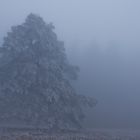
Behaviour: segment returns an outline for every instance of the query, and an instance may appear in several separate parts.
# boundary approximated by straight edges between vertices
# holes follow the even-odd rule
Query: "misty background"
[[[29,13],[39,14],[47,22],[53,22],[56,28],[55,29],[59,39],[65,41],[65,46],[70,62],[80,67],[79,79],[74,84],[76,89],[79,94],[86,94],[95,97],[98,101],[97,105],[88,115],[87,124],[89,127],[102,128],[140,128],[140,77],[140,15],[139,17],[140,9],[140,0],[74,0],[23,0],[25,1],[17,0],[0,0],[0,45],[2,42],[3,38],[10,29],[11,26],[21,24]]]

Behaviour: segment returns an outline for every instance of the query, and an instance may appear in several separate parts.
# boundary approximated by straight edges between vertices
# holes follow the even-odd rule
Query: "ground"
[[[76,131],[66,132],[52,133],[45,131],[47,130],[43,130],[37,129],[39,130],[19,129],[21,130],[15,129],[0,129],[0,140],[140,140],[140,130],[129,130],[119,129],[115,130],[109,129],[111,130],[103,129],[98,129],[75,132]]]

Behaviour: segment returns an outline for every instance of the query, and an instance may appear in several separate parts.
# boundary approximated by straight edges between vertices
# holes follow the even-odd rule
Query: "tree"
[[[56,129],[81,128],[81,120],[85,117],[82,109],[83,105],[94,106],[96,101],[90,98],[80,95],[76,94],[73,88],[70,83],[71,80],[75,80],[77,77],[78,67],[69,64],[66,56],[64,47],[64,43],[58,40],[56,35],[53,30],[54,26],[50,23],[51,24],[46,24],[41,17],[33,14],[30,14],[26,19],[24,23],[20,25],[12,27],[11,30],[4,39],[3,45],[0,49],[0,55],[1,53],[0,62],[0,120],[10,123],[25,125],[45,127],[49,129]]]

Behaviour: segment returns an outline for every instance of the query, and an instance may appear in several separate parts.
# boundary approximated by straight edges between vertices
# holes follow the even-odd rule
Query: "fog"
[[[79,94],[84,94],[92,96],[98,100],[98,104],[88,116],[87,125],[91,127],[104,128],[140,128],[140,109],[139,111],[140,103],[140,37],[140,0],[115,0],[117,1],[109,0],[40,0],[36,1],[32,0],[11,0],[13,1],[5,0],[0,0],[0,20],[1,18],[0,27],[1,31],[0,36],[0,41],[2,44],[2,39],[10,29],[11,26],[21,24],[29,13],[36,13],[43,17],[46,22],[52,22],[55,26],[55,31],[57,34],[59,39],[64,41],[66,49],[70,62],[80,67],[79,79],[74,83],[76,89]]]

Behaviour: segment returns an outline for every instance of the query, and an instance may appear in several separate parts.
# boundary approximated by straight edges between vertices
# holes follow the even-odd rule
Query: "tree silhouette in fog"
[[[61,129],[76,128],[80,128],[84,117],[82,107],[86,105],[91,106],[91,107],[95,105],[95,100],[81,95],[76,94],[73,88],[70,83],[71,80],[76,80],[77,77],[78,67],[74,66],[70,64],[65,53],[64,43],[58,40],[57,35],[53,32],[54,27],[51,23],[49,24],[45,23],[41,17],[37,15],[31,14],[26,18],[26,21],[20,25],[12,27],[11,30],[4,39],[3,45],[0,49],[1,56],[0,59],[0,119],[4,122],[8,124],[13,124],[45,127],[49,129]]]

